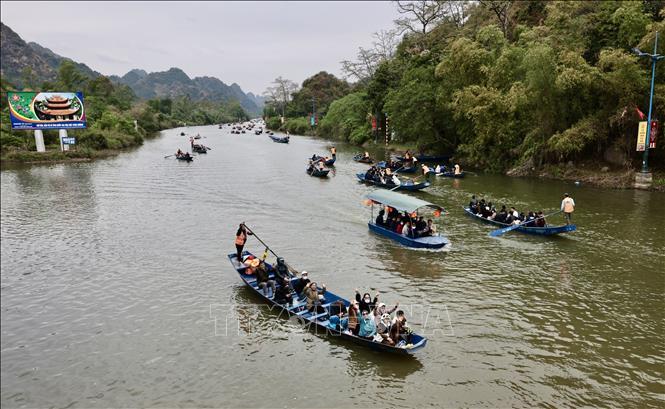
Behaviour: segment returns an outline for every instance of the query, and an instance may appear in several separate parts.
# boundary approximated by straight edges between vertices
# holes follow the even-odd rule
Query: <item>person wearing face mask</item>
[[[364,293],[362,297],[360,295],[358,289],[355,289],[355,298],[359,305],[360,312],[365,311],[369,312],[373,310],[378,300],[379,293],[377,292],[373,300],[371,298],[369,293]]]
[[[383,314],[380,318],[379,322],[377,326],[376,331],[379,336],[381,340],[380,342],[390,345],[395,345],[394,340],[390,337],[391,327],[391,319],[389,314]],[[378,336],[376,339],[378,340]]]
[[[370,315],[369,311],[362,311],[361,314],[360,327],[359,332],[359,336],[365,338],[369,339],[373,339],[376,332],[376,326],[374,320]]]

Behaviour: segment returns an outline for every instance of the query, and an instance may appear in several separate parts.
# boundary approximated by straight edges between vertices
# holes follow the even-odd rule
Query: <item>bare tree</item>
[[[469,8],[470,2],[468,1],[445,1],[443,5],[443,13],[447,19],[453,23],[457,28],[461,28],[466,21],[468,17],[467,12]]]
[[[498,19],[500,24],[500,26],[505,38],[508,38],[508,11],[511,5],[512,1],[502,0],[479,0],[479,3],[483,6],[494,12]]]
[[[433,0],[407,1],[401,1],[397,0],[395,3],[397,7],[397,12],[406,16],[394,21],[399,30],[400,34],[408,31],[419,34],[426,34],[428,29],[437,21],[443,18],[444,4],[448,2]]]
[[[293,93],[297,92],[299,87],[297,83],[279,76],[272,82],[273,86],[267,88],[263,95],[267,98],[268,102],[281,109],[283,118],[285,115],[285,108],[289,101],[291,101]]]
[[[374,39],[371,50],[359,47],[356,61],[345,60],[341,62],[342,66],[342,71],[346,77],[355,77],[359,82],[364,82],[373,76],[379,64],[384,61],[393,58],[399,39],[396,31],[392,30],[383,30],[373,34]]]

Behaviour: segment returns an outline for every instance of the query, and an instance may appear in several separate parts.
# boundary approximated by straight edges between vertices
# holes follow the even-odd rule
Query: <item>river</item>
[[[314,153],[325,154],[330,141],[293,135],[289,144],[272,143],[265,135],[234,134],[214,126],[167,130],[138,149],[102,161],[6,168],[1,171],[1,231],[2,407],[104,408],[109,407],[435,407],[662,407],[665,403],[665,219],[664,194],[632,190],[606,190],[556,181],[477,174],[461,180],[438,178],[426,192],[412,194],[449,210],[436,224],[452,243],[445,251],[413,251],[368,231],[369,209],[362,204],[363,195],[373,189],[358,183],[353,175],[367,167],[350,159],[360,149],[338,143],[337,166],[326,181],[305,174],[305,160]],[[389,304],[399,301],[413,328],[429,336],[428,346],[412,358],[385,356],[339,340],[310,333],[265,308],[243,285],[225,256],[233,251],[234,232],[242,220],[295,268],[304,269],[335,293],[351,298],[355,290],[381,293],[381,300]],[[487,237],[492,228],[467,217],[462,210],[472,194],[525,210],[557,211],[564,191],[575,199],[577,231],[562,237],[542,238],[511,232],[497,238]],[[189,145],[182,132],[200,133],[211,150],[187,163],[163,157]],[[263,247],[251,236],[246,247],[261,254]],[[549,222],[560,224],[563,218],[557,214]],[[379,147],[370,151],[375,156],[385,155]]]

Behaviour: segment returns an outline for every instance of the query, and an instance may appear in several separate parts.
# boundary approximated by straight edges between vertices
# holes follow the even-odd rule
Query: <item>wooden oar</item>
[[[266,250],[271,252],[275,257],[280,257],[266,244],[243,222],[242,225],[260,242],[265,246]],[[295,276],[291,271],[295,271],[297,273],[298,271],[293,268],[285,261],[284,262],[292,276],[292,277],[296,277]]]
[[[168,158],[175,155],[172,155],[174,154],[166,156],[163,158]]]
[[[518,224],[516,224],[490,232],[489,235],[492,237],[496,237],[513,230],[518,228],[523,225],[530,222],[544,218],[552,216],[561,212],[561,210],[549,214],[538,218],[537,218],[530,220],[525,221]]]

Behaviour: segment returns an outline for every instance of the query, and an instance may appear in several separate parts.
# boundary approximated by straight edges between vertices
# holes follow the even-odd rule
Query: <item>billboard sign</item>
[[[649,149],[655,149],[656,147],[656,139],[658,132],[658,120],[652,120],[651,123],[650,135],[649,140]]]
[[[62,143],[66,145],[75,145],[76,143],[76,138],[74,137],[63,137],[62,139]]]
[[[636,151],[645,151],[646,140],[647,126],[647,121],[641,121],[640,123],[639,121],[638,133]]]
[[[8,99],[12,129],[23,130],[68,129],[79,129],[86,128],[86,119],[83,101],[83,94],[79,92],[8,92]]]

